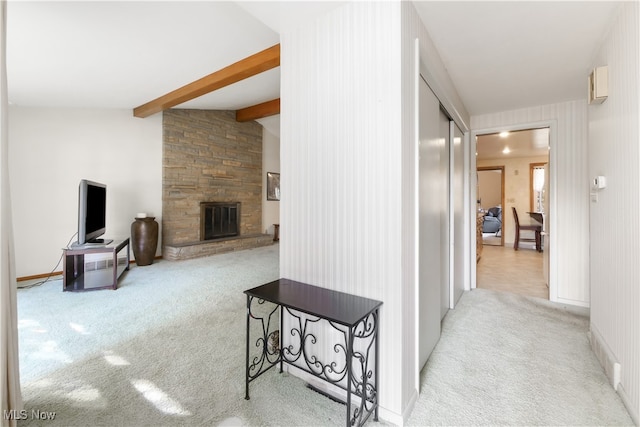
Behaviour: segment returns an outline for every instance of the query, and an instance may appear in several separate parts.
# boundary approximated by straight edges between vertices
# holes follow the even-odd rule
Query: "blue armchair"
[[[502,220],[502,207],[491,207],[487,212],[484,217],[483,224],[483,233],[496,233],[501,230]]]

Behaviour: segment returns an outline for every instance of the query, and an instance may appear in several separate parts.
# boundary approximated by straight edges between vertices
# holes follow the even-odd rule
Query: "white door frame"
[[[477,200],[477,177],[474,172],[477,168],[476,155],[476,139],[478,135],[494,133],[505,131],[518,131],[536,128],[549,128],[549,144],[550,148],[549,157],[549,212],[547,233],[549,233],[545,243],[549,253],[549,301],[557,301],[557,259],[555,255],[557,246],[555,231],[557,222],[557,205],[556,201],[557,187],[557,170],[555,161],[557,146],[557,120],[547,120],[535,122],[523,123],[512,125],[481,129],[471,131],[469,149],[470,169],[469,169],[471,201],[470,217],[475,221],[475,205],[473,201]],[[476,233],[469,233],[472,243],[470,265],[471,279],[470,286],[473,290],[477,285],[476,256]]]

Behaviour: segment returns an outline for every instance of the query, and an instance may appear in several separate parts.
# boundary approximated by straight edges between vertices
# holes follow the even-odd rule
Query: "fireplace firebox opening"
[[[240,202],[234,202],[230,203],[224,202],[200,202],[201,212],[200,219],[201,225],[200,240],[212,240],[240,235]]]

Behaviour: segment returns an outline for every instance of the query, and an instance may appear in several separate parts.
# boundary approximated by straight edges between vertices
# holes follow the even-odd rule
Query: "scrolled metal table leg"
[[[347,356],[346,360],[347,366],[347,397],[346,408],[347,412],[346,425],[348,427],[354,424],[355,418],[353,421],[351,418],[351,391],[353,371],[352,370],[353,344],[354,344],[353,333],[352,328],[349,328],[347,348]]]
[[[379,398],[378,391],[378,385],[379,363],[379,339],[378,341],[379,333],[379,311],[377,308],[375,311],[375,317],[376,321],[375,328],[375,333],[374,337],[375,341],[375,376],[374,380],[376,397],[375,402],[374,421],[378,422],[378,411],[379,405],[378,396]]]
[[[278,347],[280,363],[280,372],[282,375],[283,371],[283,345],[282,347],[283,339],[283,314],[284,314],[282,306],[278,306],[280,307],[279,332],[279,340]]]
[[[246,379],[245,388],[245,399],[248,400],[250,399],[249,394],[249,347],[250,336],[249,338],[250,330],[250,311],[251,297],[247,295],[247,300],[246,335],[246,365],[245,363],[246,370],[245,381]]]

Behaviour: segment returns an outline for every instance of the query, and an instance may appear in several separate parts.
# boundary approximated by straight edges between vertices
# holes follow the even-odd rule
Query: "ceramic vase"
[[[137,266],[144,266],[152,264],[156,253],[158,241],[158,232],[159,226],[154,217],[146,217],[142,218],[135,218],[135,220],[131,226],[131,244]]]

